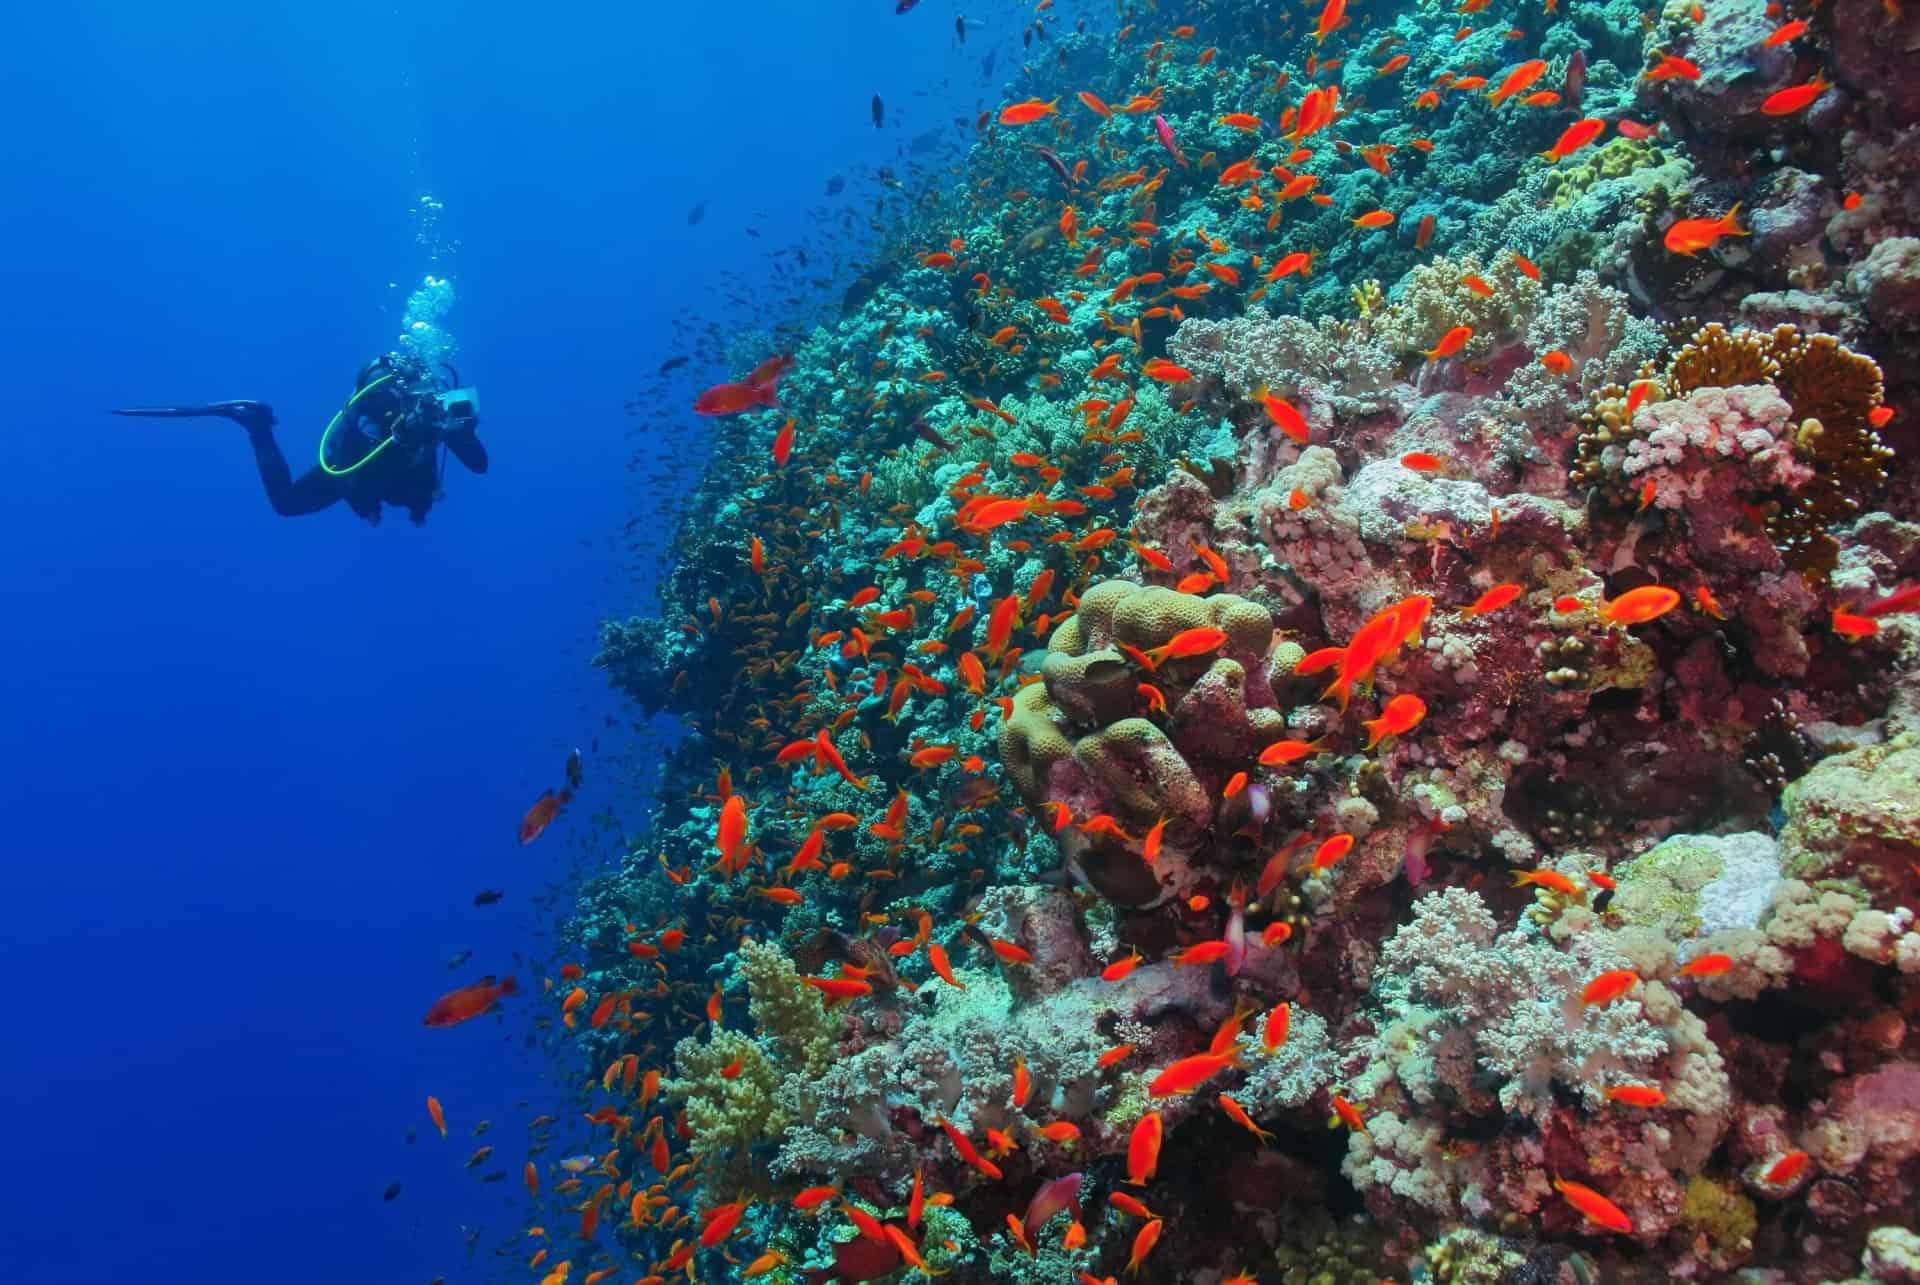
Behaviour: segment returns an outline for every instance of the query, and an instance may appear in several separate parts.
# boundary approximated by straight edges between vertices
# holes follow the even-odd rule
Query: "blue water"
[[[419,1282],[499,1275],[490,1249],[514,1229],[524,1099],[558,1100],[547,1062],[522,1048],[526,1006],[448,1031],[420,1027],[433,997],[542,945],[534,897],[585,859],[588,810],[615,800],[613,702],[587,663],[598,616],[646,606],[649,572],[612,539],[633,507],[629,453],[697,451],[704,429],[683,414],[636,444],[620,406],[667,355],[673,314],[741,321],[716,288],[725,273],[761,280],[769,253],[801,234],[827,175],[888,162],[904,138],[975,109],[981,39],[955,51],[946,3],[895,19],[890,2],[563,6],[342,3],[24,6],[9,15],[0,161],[0,338],[9,386],[6,502],[0,505],[0,811],[7,819],[3,963],[17,994],[1,1045],[9,1144],[0,1182],[0,1277],[57,1281]],[[432,266],[411,212],[424,192],[443,204],[461,374],[481,389],[489,475],[449,467],[445,498],[418,530],[396,512],[372,529],[344,508],[290,521],[267,509],[240,428],[220,421],[148,425],[102,415],[113,404],[255,396],[277,406],[280,443],[298,473],[361,363],[393,344],[405,294]],[[513,841],[520,812],[558,776],[567,749],[599,735],[608,745],[582,804],[532,849]],[[497,1143],[510,1181],[486,1187],[461,1163],[479,1142]],[[453,1136],[439,1140],[421,1106],[428,1092],[445,1102]],[[643,565],[669,534],[651,521],[636,528]],[[468,1267],[460,1226],[488,1228]],[[874,91],[890,104],[884,132],[867,117]],[[502,905],[473,908],[481,887],[506,889]]]

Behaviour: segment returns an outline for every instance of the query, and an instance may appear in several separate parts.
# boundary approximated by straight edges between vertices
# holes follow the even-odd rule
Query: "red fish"
[[[423,1025],[430,1027],[446,1027],[455,1025],[490,1011],[501,997],[516,993],[516,980],[510,975],[496,983],[493,975],[487,975],[481,982],[454,990],[436,1000],[424,1016]]]
[[[778,380],[793,364],[793,356],[786,354],[769,359],[758,366],[742,381],[735,383],[723,383],[709,388],[696,399],[693,409],[700,415],[721,416],[737,414],[758,408],[778,406],[776,394]]]
[[[1031,1240],[1055,1213],[1071,1208],[1077,1220],[1080,1216],[1078,1197],[1083,1178],[1082,1173],[1076,1172],[1062,1176],[1044,1184],[1037,1190],[1030,1201],[1022,1222],[1025,1234]]]
[[[562,808],[572,800],[571,790],[563,790],[557,793],[547,789],[524,816],[519,829],[519,843],[524,846],[531,843],[544,831],[559,814]]]
[[[1781,1185],[1792,1184],[1810,1165],[1810,1157],[1806,1151],[1796,1150],[1786,1154],[1771,1164],[1764,1172],[1763,1179],[1770,1184]]]

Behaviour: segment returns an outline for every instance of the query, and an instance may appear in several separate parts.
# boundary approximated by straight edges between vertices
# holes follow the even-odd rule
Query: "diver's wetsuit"
[[[294,479],[268,424],[247,429],[259,474],[273,510],[281,516],[299,516],[320,511],[343,499],[360,516],[377,522],[382,502],[407,509],[411,522],[422,523],[440,488],[437,461],[433,447],[406,447],[397,442],[362,468],[345,476],[330,474],[317,465]],[[441,433],[439,440],[471,473],[485,474],[489,456],[474,430]],[[375,444],[354,428],[346,428],[337,437],[341,455],[349,461],[362,458]]]

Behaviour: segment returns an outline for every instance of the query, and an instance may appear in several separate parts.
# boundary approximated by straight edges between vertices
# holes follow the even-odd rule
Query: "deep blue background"
[[[420,1013],[446,987],[508,964],[535,924],[529,896],[574,861],[577,816],[524,851],[512,839],[519,814],[613,706],[586,663],[597,616],[644,603],[607,544],[629,508],[625,400],[668,351],[664,322],[682,304],[723,317],[711,287],[796,232],[830,172],[889,161],[898,141],[976,107],[985,34],[954,50],[951,0],[894,18],[890,0],[739,0],[725,4],[203,3],[21,6],[9,14],[0,102],[0,348],[7,372],[5,488],[0,510],[0,812],[6,818],[1,961],[15,990],[0,1059],[9,1144],[0,1174],[0,1276],[61,1281],[421,1282],[499,1273],[461,1266],[460,1223],[488,1226],[487,1246],[513,1227],[526,1111],[561,1101],[541,1062],[518,1052],[529,1006],[451,1030],[423,1030]],[[448,495],[421,530],[396,513],[372,529],[341,508],[297,521],[271,515],[238,427],[215,421],[151,426],[102,416],[111,404],[249,396],[273,401],[296,472],[363,361],[392,343],[404,294],[426,267],[408,213],[423,190],[443,201],[460,301],[450,320],[463,373],[481,388],[491,475],[449,470]],[[485,1188],[462,1165],[483,1116],[514,1180]],[[421,1107],[429,1091],[445,1102],[455,1133],[441,1142]],[[871,129],[867,98],[878,90],[901,128]],[[684,449],[704,431],[686,415],[658,451]],[[1017,56],[1018,25],[1002,17],[1003,71]],[[469,906],[486,885],[509,890],[503,906]],[[913,96],[955,72],[947,103]],[[456,975],[444,963],[461,946],[477,953]]]

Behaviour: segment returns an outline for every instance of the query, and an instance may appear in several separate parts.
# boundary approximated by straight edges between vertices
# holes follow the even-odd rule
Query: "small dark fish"
[[[919,0],[897,0],[895,11],[896,15],[902,15],[913,9],[917,4]]]
[[[470,959],[473,953],[471,949],[457,951],[449,960],[447,968],[454,969],[459,967]]]
[[[1058,154],[1048,147],[1041,146],[1036,149],[1041,158],[1059,179],[1064,186],[1072,188],[1072,182],[1068,168]]]
[[[689,358],[683,355],[669,358],[661,364],[657,371],[657,375],[662,375],[687,364]]]
[[[403,1185],[401,1181],[395,1180],[386,1187],[382,1198],[384,1202],[391,1202],[401,1193]]]
[[[482,1184],[493,1184],[504,1180],[507,1175],[504,1171],[494,1171],[483,1176],[480,1180]]]
[[[845,178],[840,175],[833,175],[826,181],[825,194],[830,197],[838,194],[845,188]]]
[[[569,787],[577,790],[581,785],[583,777],[583,762],[580,750],[576,748],[569,753],[565,766],[565,774]]]
[[[964,44],[966,36],[966,21],[964,16],[957,16],[955,23],[956,34],[959,42]]]
[[[491,905],[500,901],[504,896],[503,890],[486,889],[476,894],[473,899],[473,905],[477,907]]]
[[[954,445],[942,436],[921,418],[916,418],[912,427],[917,436],[943,450],[950,451],[954,450]]]
[[[706,211],[706,202],[702,201],[694,206],[687,215],[687,225],[696,225],[704,218]]]
[[[876,93],[871,99],[871,111],[873,123],[876,128],[883,127],[885,114],[885,106],[881,97]]]

